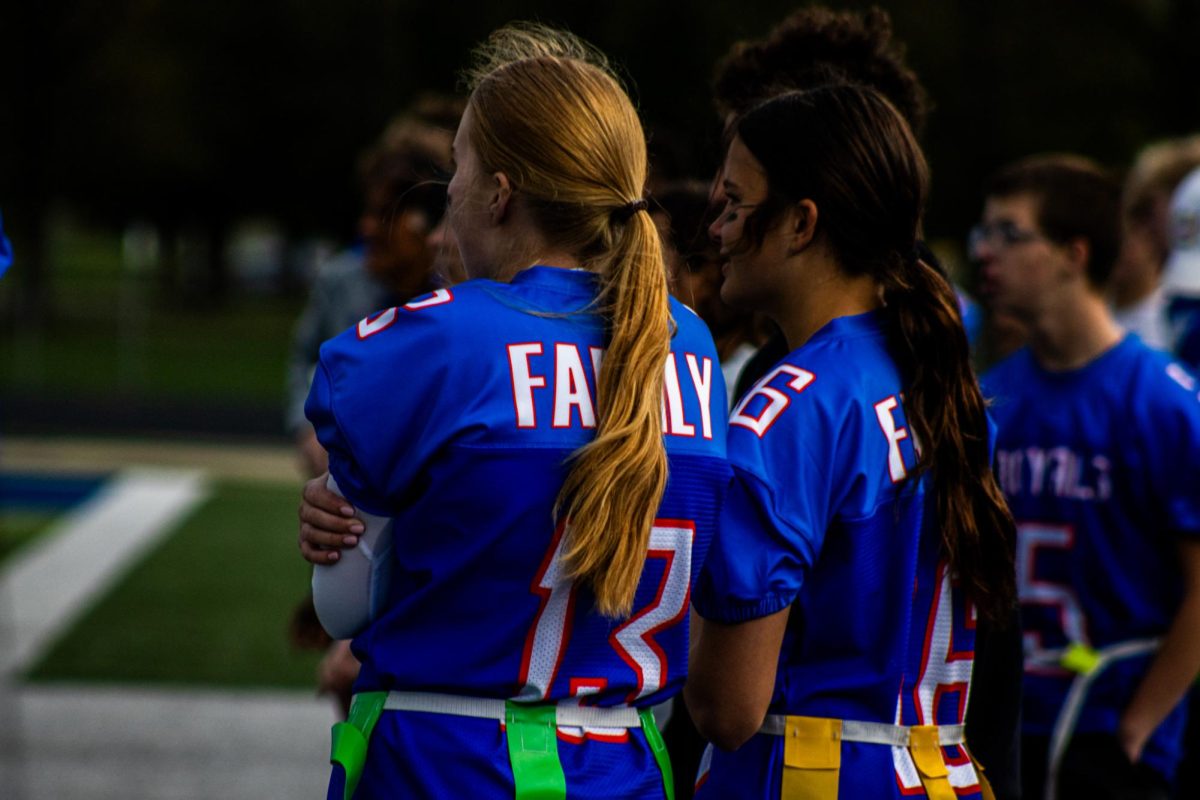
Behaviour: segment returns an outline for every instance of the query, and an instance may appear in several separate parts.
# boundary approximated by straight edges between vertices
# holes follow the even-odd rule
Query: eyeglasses
[[[986,244],[995,248],[1004,248],[1023,243],[1046,239],[1043,235],[1035,231],[1022,229],[1010,220],[1003,220],[998,222],[981,224],[975,226],[970,229],[968,237],[968,250],[973,257],[977,255],[981,245]]]

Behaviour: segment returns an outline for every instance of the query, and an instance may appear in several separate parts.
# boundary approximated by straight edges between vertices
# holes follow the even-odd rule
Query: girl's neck
[[[506,282],[528,267],[538,265],[575,269],[583,266],[578,256],[564,251],[550,243],[543,232],[534,221],[522,202],[516,201],[511,204],[509,215],[491,231],[494,279]]]
[[[789,349],[794,350],[806,342],[818,331],[833,319],[865,313],[880,308],[882,304],[879,286],[875,280],[867,275],[849,277],[837,269],[825,271],[823,277],[808,283],[796,292],[782,313],[775,315],[775,320],[785,335]]]

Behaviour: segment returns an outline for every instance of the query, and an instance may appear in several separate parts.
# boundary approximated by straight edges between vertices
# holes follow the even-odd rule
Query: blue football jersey
[[[954,286],[964,329],[969,343],[973,348],[978,344],[983,331],[984,319],[983,311],[979,304],[962,289]]]
[[[720,520],[720,532],[702,572],[693,603],[704,618],[733,623],[758,618],[791,606],[770,713],[909,725],[961,724],[968,699],[974,649],[975,615],[946,565],[928,481],[908,477],[917,460],[903,410],[904,383],[888,351],[881,312],[834,319],[769,372],[735,409],[730,422],[729,459],[736,476]],[[759,733],[734,754],[710,749],[700,775],[700,797],[777,798],[780,790],[784,748],[782,737]],[[907,748],[842,742],[839,796],[882,798],[924,793],[920,779]],[[963,798],[978,795],[978,778],[964,747],[944,748],[952,785]]]
[[[1195,379],[1171,357],[1148,348],[1136,335],[1127,334],[1121,342],[1078,371],[1050,372],[1041,368],[1026,347],[989,371],[983,381],[998,425],[997,466],[1000,482],[1018,525],[1018,588],[1021,599],[1026,657],[1023,724],[1028,734],[1049,735],[1074,675],[1055,664],[1055,654],[1072,641],[1096,648],[1165,634],[1183,595],[1177,552],[1179,536],[1200,536],[1200,399]],[[1113,665],[1096,680],[1080,716],[1076,731],[1113,733],[1152,656],[1145,656]],[[1169,776],[1178,759],[1185,707],[1182,703],[1148,742],[1142,760]]]
[[[695,575],[706,554],[729,477],[726,449],[725,391],[716,350],[704,324],[694,313],[672,300],[675,328],[665,369],[662,419],[670,473],[630,618],[616,622],[598,615],[590,590],[562,578],[558,555],[563,533],[552,512],[573,452],[593,438],[597,417],[595,379],[604,359],[605,330],[595,308],[598,280],[589,272],[533,266],[507,284],[477,279],[371,316],[324,346],[306,411],[330,457],[330,470],[346,497],[360,509],[394,519],[390,591],[382,612],[352,644],[363,667],[355,690],[400,690],[528,700],[578,699],[586,704],[651,706],[679,692],[687,670],[688,606]],[[499,722],[409,712],[385,712],[373,737],[360,793],[394,796],[483,797],[513,795],[511,772]],[[661,797],[662,779],[641,731],[561,729],[559,747],[570,797]]]

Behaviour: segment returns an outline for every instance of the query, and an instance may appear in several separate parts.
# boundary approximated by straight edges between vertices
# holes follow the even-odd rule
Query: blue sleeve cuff
[[[736,624],[750,621],[772,615],[791,605],[795,598],[794,594],[790,596],[771,594],[752,602],[734,604],[728,603],[723,604],[713,603],[698,593],[693,602],[696,611],[704,619],[726,624]]]

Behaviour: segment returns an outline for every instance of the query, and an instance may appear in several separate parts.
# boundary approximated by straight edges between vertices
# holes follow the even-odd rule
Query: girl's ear
[[[510,209],[510,204],[513,194],[513,187],[506,174],[502,172],[497,172],[492,175],[493,183],[493,191],[489,204],[489,210],[492,222],[496,224],[502,223],[508,216]]]
[[[794,255],[802,251],[810,245],[815,237],[819,213],[816,204],[810,199],[806,198],[792,205],[786,213],[785,222],[788,239],[788,255]]]

